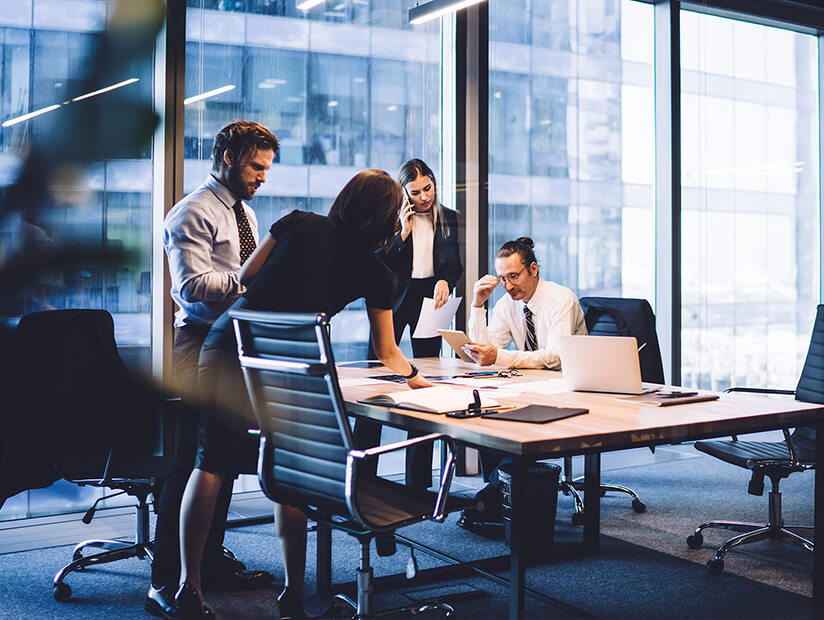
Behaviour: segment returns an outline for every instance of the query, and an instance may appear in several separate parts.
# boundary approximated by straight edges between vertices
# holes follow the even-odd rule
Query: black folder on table
[[[585,408],[570,408],[541,405],[530,405],[525,407],[483,415],[482,417],[486,419],[491,419],[533,423],[546,423],[582,414],[590,412]]]

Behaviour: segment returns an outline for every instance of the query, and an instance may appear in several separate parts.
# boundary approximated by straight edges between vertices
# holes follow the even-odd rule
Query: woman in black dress
[[[356,175],[340,193],[326,216],[296,210],[276,222],[240,271],[240,281],[248,286],[247,291],[232,307],[266,311],[326,313],[332,316],[356,299],[365,298],[375,352],[385,366],[406,377],[410,388],[431,386],[404,357],[395,343],[392,319],[392,274],[374,252],[391,241],[403,199],[401,187],[382,170],[367,170]],[[200,599],[200,562],[220,483],[226,475],[256,472],[257,440],[246,433],[246,429],[255,425],[238,360],[234,331],[227,311],[214,323],[202,347],[200,361],[200,385],[210,404],[209,413],[202,415],[198,435],[199,443],[196,464],[185,491],[181,509],[181,586],[176,597],[180,618],[201,618],[207,612]],[[291,506],[275,505],[275,520],[285,566],[286,584],[278,600],[281,616],[301,616],[306,546],[306,516]]]

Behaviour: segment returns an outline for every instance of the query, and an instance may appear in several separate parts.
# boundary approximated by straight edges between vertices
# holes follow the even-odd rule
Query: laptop
[[[660,387],[653,384],[642,384],[641,378],[637,340],[633,337],[612,336],[573,335],[560,337],[560,352],[563,376],[569,388],[574,391],[580,391],[625,394],[642,394],[656,391]]]

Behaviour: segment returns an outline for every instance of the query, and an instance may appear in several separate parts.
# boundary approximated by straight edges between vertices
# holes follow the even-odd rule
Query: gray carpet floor
[[[574,550],[574,542],[580,539],[580,529],[570,525],[571,499],[559,496],[555,545],[546,559],[527,570],[527,586],[595,616],[612,618],[811,618],[810,580],[812,553],[772,541],[737,548],[728,555],[724,572],[718,577],[709,576],[703,565],[729,533],[721,530],[706,533],[704,549],[689,550],[684,538],[701,522],[715,518],[762,521],[766,517],[767,498],[746,495],[748,473],[682,447],[684,458],[608,471],[601,478],[635,488],[649,508],[644,514],[635,514],[626,496],[606,496],[602,501],[602,540],[599,554],[584,557]],[[150,569],[144,561],[128,560],[68,577],[74,595],[70,602],[58,603],[51,598],[51,578],[71,554],[68,546],[0,555],[0,618],[145,618],[142,607]],[[502,618],[507,616],[506,588],[479,577],[470,576],[435,584],[409,582],[401,589],[375,592],[375,607],[391,607],[429,596],[454,595],[458,618]],[[406,528],[402,533],[464,561],[506,553],[505,543],[476,536],[455,526],[455,515],[443,524],[425,523]],[[271,524],[228,531],[227,544],[250,566],[271,570],[281,584],[283,575]],[[207,595],[207,600],[223,618],[278,618],[275,588],[256,592]],[[812,517],[813,475],[797,474],[782,483],[786,523],[810,524]],[[333,579],[341,582],[353,579],[359,555],[356,543],[345,535],[335,533]],[[410,554],[405,548],[389,559],[374,557],[375,575],[403,572]],[[528,618],[566,618],[570,615],[528,597],[526,609]],[[322,613],[328,603],[313,593],[314,563],[309,561],[307,608],[311,613]],[[439,566],[440,562],[417,552],[419,567]],[[309,554],[313,558],[315,537],[309,534]]]

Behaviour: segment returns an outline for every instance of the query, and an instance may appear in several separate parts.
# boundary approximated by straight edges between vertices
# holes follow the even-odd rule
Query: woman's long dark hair
[[[359,173],[349,181],[337,196],[328,213],[330,219],[362,236],[373,250],[387,246],[395,235],[395,227],[403,200],[403,191],[398,183],[384,170],[370,169]]]
[[[398,174],[398,182],[405,191],[406,184],[411,182],[420,176],[427,176],[432,183],[435,190],[431,212],[433,231],[437,229],[439,211],[440,205],[438,197],[438,188],[436,179],[434,173],[428,165],[420,159],[415,158],[404,163],[401,167]],[[447,233],[445,220],[441,224],[443,234],[445,237]],[[398,231],[401,222],[398,222]]]

